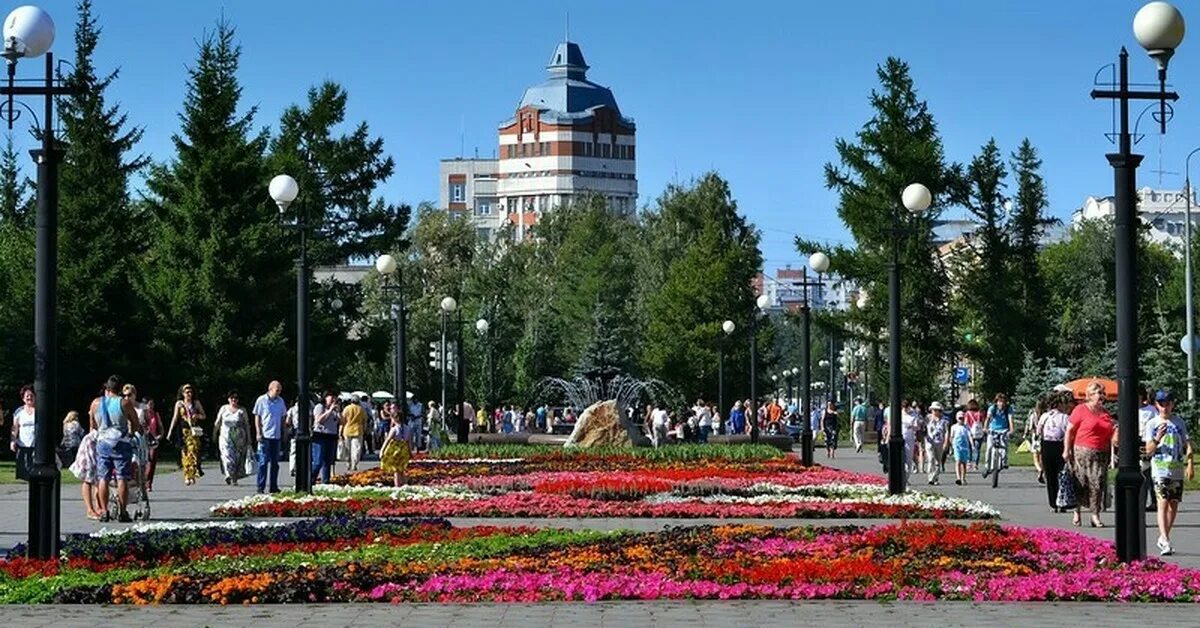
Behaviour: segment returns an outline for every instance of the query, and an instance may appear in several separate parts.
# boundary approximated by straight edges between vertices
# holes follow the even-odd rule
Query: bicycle
[[[993,489],[998,487],[998,478],[1001,471],[1008,468],[1008,430],[989,431],[989,445],[987,459],[987,466],[982,475],[985,479],[991,475]]]

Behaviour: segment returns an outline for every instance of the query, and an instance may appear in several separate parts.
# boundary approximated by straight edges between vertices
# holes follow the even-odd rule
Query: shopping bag
[[[245,456],[244,469],[244,477],[249,477],[255,475],[255,463],[254,456],[250,455]]]
[[[337,447],[337,461],[349,461],[349,456],[347,442],[345,439],[339,439]]]
[[[1027,453],[1031,451],[1031,442],[1027,439],[1022,441],[1017,450],[1019,452],[1023,453]]]
[[[1077,507],[1076,483],[1074,475],[1068,468],[1063,468],[1059,475],[1059,486],[1058,493],[1056,497],[1056,506],[1065,509],[1073,509]]]

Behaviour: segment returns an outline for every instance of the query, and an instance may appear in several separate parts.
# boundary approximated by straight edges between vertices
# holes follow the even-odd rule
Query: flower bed
[[[1112,544],[1068,531],[1017,528],[987,523],[914,522],[871,528],[849,526],[780,528],[734,525],[675,528],[648,533],[450,527],[446,522],[354,519],[300,522],[275,525],[224,524],[177,529],[165,526],[122,533],[67,538],[62,561],[41,561],[19,558],[0,561],[0,603],[242,603],[407,601],[438,602],[657,599],[820,599],[1200,601],[1200,573],[1153,559],[1127,565],[1117,563]]]

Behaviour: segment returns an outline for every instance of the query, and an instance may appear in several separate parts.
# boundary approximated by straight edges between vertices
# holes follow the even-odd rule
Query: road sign
[[[970,373],[968,367],[959,366],[954,368],[954,380],[957,384],[962,385],[969,383],[970,379]]]

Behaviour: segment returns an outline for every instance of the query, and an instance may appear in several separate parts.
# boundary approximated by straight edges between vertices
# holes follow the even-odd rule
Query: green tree
[[[73,93],[58,100],[58,114],[67,138],[59,180],[59,299],[60,358],[59,383],[60,407],[76,408],[90,398],[105,377],[115,371],[138,381],[154,368],[143,360],[146,336],[136,293],[132,288],[138,257],[145,245],[145,222],[128,195],[129,178],[149,162],[144,156],[132,154],[143,131],[131,126],[118,106],[107,104],[106,94],[118,76],[117,70],[100,76],[93,60],[101,34],[89,0],[79,2],[75,34],[76,51],[70,73],[63,77]]]
[[[1012,200],[1014,210],[1011,217],[1012,267],[1011,275],[1014,281],[1013,312],[1019,321],[1022,345],[1038,356],[1048,356],[1047,340],[1052,317],[1044,307],[1045,283],[1038,260],[1045,231],[1059,221],[1046,215],[1049,204],[1045,181],[1041,173],[1042,161],[1031,141],[1026,137],[1011,156],[1011,171],[1016,184],[1016,193]]]
[[[237,76],[240,54],[233,27],[224,20],[200,41],[197,62],[189,71],[180,132],[173,137],[176,154],[170,162],[154,166],[147,183],[150,193],[148,208],[152,213],[151,244],[144,260],[140,289],[152,311],[154,379],[161,390],[172,389],[184,380],[196,383],[202,395],[218,398],[229,385],[256,391],[268,380],[292,372],[285,332],[295,298],[289,242],[295,237],[285,233],[264,191],[269,177],[262,158],[267,145],[267,133],[253,131],[254,108],[240,113],[241,88]]]
[[[1013,402],[1024,418],[1035,405],[1037,401],[1051,392],[1054,386],[1063,383],[1057,376],[1046,358],[1038,358],[1031,350],[1025,350],[1023,357],[1020,375],[1015,386]]]
[[[873,116],[861,129],[854,140],[838,139],[835,144],[841,166],[828,163],[825,167],[826,185],[839,194],[838,214],[856,242],[854,247],[838,246],[827,248],[824,244],[797,238],[799,252],[830,251],[832,273],[868,289],[872,296],[867,307],[856,312],[856,321],[869,331],[886,328],[887,297],[886,271],[896,223],[908,234],[901,239],[903,338],[905,357],[902,367],[906,395],[938,398],[938,381],[953,341],[953,321],[945,305],[948,298],[946,269],[938,260],[932,238],[932,222],[950,200],[957,180],[962,176],[957,167],[947,167],[937,127],[926,103],[918,98],[908,64],[891,57],[876,70],[881,85],[870,94]],[[902,209],[900,193],[913,182],[924,183],[933,193],[934,205],[919,217]],[[887,378],[872,378],[883,383]]]
[[[32,380],[34,363],[31,358],[34,344],[34,278],[35,255],[32,202],[28,181],[22,175],[17,153],[10,133],[0,159],[0,248],[6,253],[0,256],[0,290],[8,297],[0,301],[0,356],[0,390],[11,391]]]
[[[657,206],[644,215],[646,247],[642,250],[638,301],[644,303],[645,330],[641,345],[641,363],[644,371],[666,382],[688,398],[716,398],[720,344],[726,342],[726,382],[747,382],[749,315],[755,310],[753,280],[762,265],[758,234],[739,212],[728,183],[715,173],[708,173],[690,186],[670,186],[658,200]],[[772,356],[770,325],[763,325],[758,345],[763,357]],[[727,338],[720,325],[729,318],[739,327],[732,338]],[[766,367],[760,369],[760,389],[765,391],[768,375]],[[749,393],[731,387],[729,399],[734,392]]]

